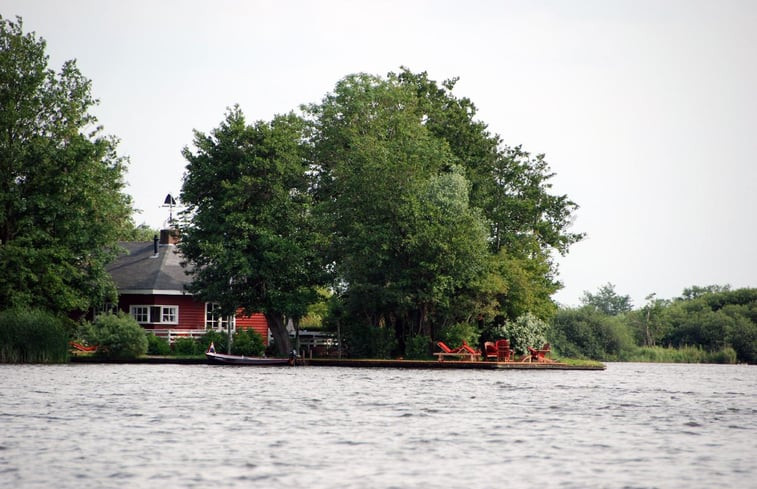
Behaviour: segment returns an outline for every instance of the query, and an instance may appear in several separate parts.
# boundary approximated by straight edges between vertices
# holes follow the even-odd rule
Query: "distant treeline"
[[[610,361],[663,361],[678,362],[757,363],[757,288],[746,288],[732,290],[727,286],[694,287],[684,290],[682,296],[671,300],[656,298],[654,293],[646,298],[646,304],[639,308],[632,308],[630,297],[616,294],[612,283],[599,288],[598,294],[585,293],[582,299],[583,306],[576,308],[560,308],[551,323],[551,329],[548,335],[554,346],[562,355]]]

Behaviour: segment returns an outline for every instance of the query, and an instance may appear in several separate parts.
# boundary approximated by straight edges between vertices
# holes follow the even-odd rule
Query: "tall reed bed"
[[[737,359],[737,355],[734,349],[729,347],[725,347],[716,351],[707,351],[697,346],[685,346],[678,348],[650,347],[640,347],[622,356],[621,361],[668,363],[709,363],[732,364],[736,363]]]
[[[68,335],[60,319],[45,311],[34,309],[13,309],[0,312],[0,363],[63,363],[68,361]]]

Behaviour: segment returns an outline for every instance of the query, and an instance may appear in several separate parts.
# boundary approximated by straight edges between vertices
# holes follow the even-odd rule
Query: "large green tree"
[[[521,147],[504,145],[499,135],[490,133],[486,124],[476,119],[477,108],[469,98],[456,96],[453,91],[458,79],[447,80],[440,84],[430,79],[425,72],[414,73],[404,67],[397,77],[402,84],[412,89],[416,95],[424,124],[433,135],[447,143],[456,163],[462,166],[471,185],[470,198],[471,206],[479,209],[489,225],[489,246],[495,258],[495,269],[508,272],[491,278],[489,284],[499,284],[498,288],[491,290],[494,309],[512,321],[525,312],[532,312],[542,318],[550,317],[556,310],[550,296],[561,287],[557,279],[557,266],[553,259],[553,253],[566,254],[570,246],[583,238],[583,234],[569,231],[573,215],[578,206],[566,196],[552,193],[550,180],[553,176],[543,154],[533,156]]]
[[[459,297],[487,272],[486,227],[479,211],[470,205],[468,182],[445,141],[437,137],[426,127],[416,94],[392,75],[387,79],[368,75],[352,75],[342,79],[322,103],[308,107],[313,129],[313,167],[316,177],[316,192],[320,222],[333,239],[330,258],[337,283],[343,287],[355,318],[375,326],[394,326],[401,351],[404,338],[417,334],[430,335],[441,316],[450,311],[453,298]]]
[[[93,304],[113,297],[115,291],[104,267],[114,256],[117,239],[130,224],[130,198],[124,194],[124,160],[116,154],[116,139],[102,135],[90,110],[98,102],[91,96],[91,82],[80,73],[74,61],[65,62],[59,72],[49,69],[45,41],[32,33],[24,34],[21,18],[14,21],[0,18],[0,278],[0,304],[7,306],[35,305],[60,313],[87,309]]]
[[[229,110],[224,121],[208,135],[195,131],[194,151],[186,147],[183,152],[188,163],[181,194],[190,224],[184,228],[180,247],[194,278],[190,290],[202,300],[219,303],[222,314],[233,314],[239,308],[265,314],[280,354],[287,354],[291,347],[285,324],[288,318],[296,320],[307,313],[307,306],[317,298],[314,286],[319,285],[322,266],[318,258],[319,244],[310,219],[307,169],[302,147],[303,121],[294,115],[277,116],[270,122],[259,121],[248,126],[239,106]]]

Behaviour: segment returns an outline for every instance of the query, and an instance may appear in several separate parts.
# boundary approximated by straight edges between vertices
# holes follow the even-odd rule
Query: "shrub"
[[[635,347],[631,331],[620,317],[606,315],[591,307],[583,307],[579,309],[560,309],[554,319],[548,336],[553,343],[553,348],[557,350],[563,355],[579,358],[589,358],[597,360],[622,360],[630,355],[634,355]]]
[[[416,335],[406,340],[405,349],[405,358],[410,359],[422,360],[431,358],[430,351],[431,339],[429,336],[421,335]]]
[[[440,333],[440,339],[452,348],[456,348],[462,345],[464,340],[466,342],[475,348],[478,342],[479,331],[476,326],[466,323],[457,323],[443,328]]]
[[[548,328],[548,324],[530,313],[527,313],[517,318],[517,320],[507,325],[507,329],[513,350],[518,354],[525,354],[528,352],[527,348],[530,347],[540,348],[546,341],[546,332]]]
[[[343,325],[342,339],[350,356],[357,358],[391,358],[393,352],[397,347],[397,342],[392,328],[386,327],[377,327],[364,322],[351,322]]]
[[[88,338],[89,342],[98,346],[97,355],[110,359],[126,359],[135,358],[146,353],[148,342],[145,331],[136,321],[133,317],[120,312],[116,315],[108,314],[99,316],[89,329]]]
[[[190,337],[180,337],[175,340],[173,344],[173,353],[177,355],[197,355],[200,351],[200,346],[197,341]]]
[[[228,338],[228,334],[213,330],[208,330],[199,340],[199,346],[203,352],[207,350],[210,344],[213,342],[216,352],[223,353],[227,352]]]
[[[263,339],[257,332],[251,329],[244,329],[236,332],[233,337],[232,346],[232,354],[250,356],[259,356],[263,354],[265,350]]]
[[[735,364],[737,361],[737,353],[732,347],[726,347],[722,349],[714,352],[711,352],[708,356],[708,360],[710,363],[727,364]]]
[[[150,333],[146,335],[148,343],[147,354],[152,355],[169,355],[171,351],[170,346],[167,340]]]
[[[0,312],[0,363],[62,363],[68,361],[68,336],[60,319],[49,313],[41,310],[12,309]]]

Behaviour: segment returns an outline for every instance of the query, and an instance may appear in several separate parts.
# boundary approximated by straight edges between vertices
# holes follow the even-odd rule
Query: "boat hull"
[[[284,358],[251,357],[244,356],[220,354],[213,352],[206,352],[206,358],[208,362],[213,364],[236,365],[265,366],[287,365],[291,365],[290,359]]]

